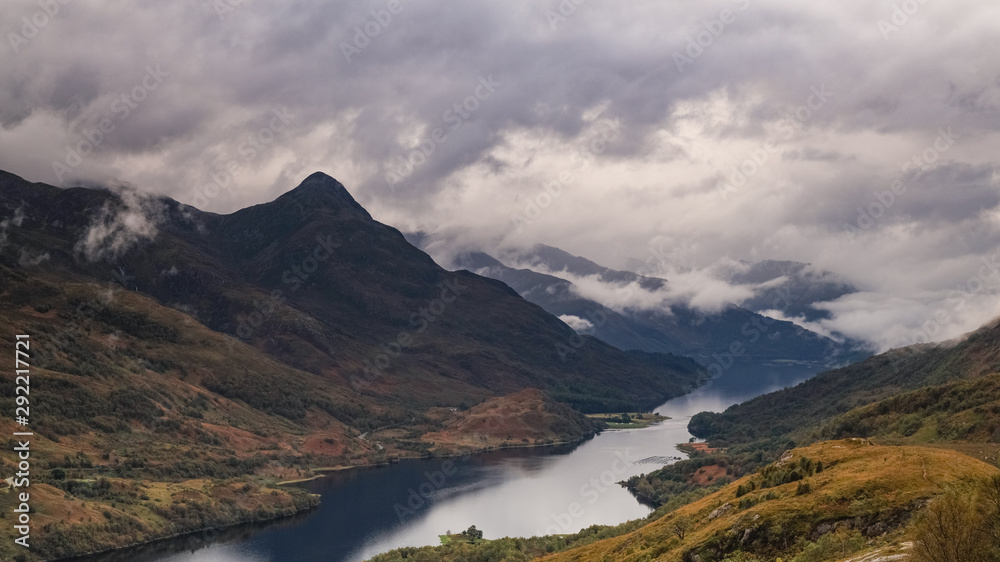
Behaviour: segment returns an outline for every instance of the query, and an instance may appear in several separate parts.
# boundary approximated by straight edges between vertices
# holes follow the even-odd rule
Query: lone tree
[[[685,536],[693,527],[693,522],[687,517],[677,517],[672,524],[672,530],[679,539],[683,540]]]

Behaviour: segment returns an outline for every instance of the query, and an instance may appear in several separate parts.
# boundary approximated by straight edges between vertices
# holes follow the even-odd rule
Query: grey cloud
[[[126,252],[138,242],[155,238],[158,232],[158,225],[163,219],[163,215],[166,209],[162,200],[148,195],[129,187],[119,187],[112,190],[117,196],[117,201],[104,204],[73,249],[91,262],[103,260],[112,261]]]
[[[73,2],[18,53],[5,52],[0,64],[0,167],[36,181],[57,183],[51,164],[84,139],[81,132],[110,117],[116,129],[61,182],[129,183],[216,211],[229,211],[272,198],[317,169],[335,175],[382,221],[483,247],[546,241],[609,265],[647,258],[650,247],[667,240],[674,268],[706,269],[727,258],[822,260],[822,265],[879,294],[895,292],[910,266],[892,257],[901,254],[935,272],[943,262],[987,251],[996,240],[996,144],[1000,123],[1000,61],[993,55],[1000,24],[989,18],[985,0],[928,3],[886,41],[877,22],[891,14],[891,2],[853,1],[824,5],[778,0],[700,3],[581,4],[553,29],[544,10],[558,10],[560,2],[409,2],[348,62],[342,51],[388,2],[243,2],[221,18],[208,1],[120,7],[115,2]],[[927,145],[939,128],[951,126],[963,139],[929,170],[903,177],[908,189],[866,235],[865,256],[841,237],[846,222],[898,177],[903,160]],[[503,84],[394,190],[384,173],[442,124],[444,112],[474,93],[479,77],[491,75]],[[769,138],[778,149],[734,196],[721,199],[717,186]],[[148,66],[159,64],[170,76],[123,120],[110,104],[140,84]],[[680,72],[674,59],[725,8],[736,17]],[[565,170],[573,177],[529,225],[518,231],[511,220]],[[245,149],[279,107],[295,115],[264,147]],[[597,122],[616,122],[622,134],[598,152],[586,152]],[[0,6],[0,31],[38,8],[34,2],[20,0]],[[240,168],[211,198],[204,192],[232,162]],[[834,92],[831,98],[803,113],[818,86]],[[857,298],[838,309],[845,318],[859,318],[845,308],[865,304]]]

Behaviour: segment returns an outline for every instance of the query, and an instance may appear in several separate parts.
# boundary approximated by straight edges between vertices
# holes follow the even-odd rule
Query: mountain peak
[[[318,171],[313,173],[306,178],[296,187],[285,194],[301,194],[305,193],[314,194],[323,194],[335,196],[339,199],[344,199],[351,202],[355,202],[353,198],[341,182],[323,172]]]
[[[303,209],[310,210],[323,207],[344,208],[359,211],[370,218],[366,210],[353,198],[344,185],[334,178],[322,172],[317,171],[309,176],[296,187],[279,197],[275,202],[288,202],[297,204]]]

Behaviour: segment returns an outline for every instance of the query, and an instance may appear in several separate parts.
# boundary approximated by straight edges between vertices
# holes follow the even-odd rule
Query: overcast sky
[[[0,5],[0,167],[31,180],[66,186],[83,182],[124,183],[220,213],[273,199],[318,169],[338,178],[377,219],[403,229],[436,233],[441,253],[462,245],[489,249],[543,242],[615,267],[644,261],[648,272],[689,279],[728,260],[794,259],[841,274],[864,291],[829,305],[836,317],[816,329],[836,330],[889,347],[920,336],[953,337],[998,315],[1000,202],[1000,4],[985,0],[861,0],[806,2],[788,0],[648,1],[549,0],[524,2],[183,0],[124,7],[116,1],[64,1],[46,15],[41,2],[16,0]]]

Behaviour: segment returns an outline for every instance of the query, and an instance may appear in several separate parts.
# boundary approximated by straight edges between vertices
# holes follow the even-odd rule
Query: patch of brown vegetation
[[[444,429],[423,435],[422,440],[435,444],[438,449],[448,450],[461,449],[465,450],[509,446],[529,446],[582,439],[595,433],[600,426],[594,421],[564,405],[555,402],[542,391],[535,389],[527,389],[510,395],[490,399],[463,412],[449,412],[444,421]],[[439,410],[434,414],[441,416],[445,414]]]
[[[32,515],[32,522],[35,527],[40,528],[50,523],[62,522],[68,524],[73,524],[103,520],[101,506],[75,499],[66,499],[66,493],[50,485],[33,482],[30,488],[30,504],[35,511]],[[10,491],[4,489],[4,493],[16,494],[25,491],[17,489]]]
[[[44,313],[37,311],[33,307],[29,305],[25,305],[19,309],[21,313],[37,318],[52,319],[56,317],[57,312],[54,308]]]
[[[709,485],[714,483],[719,479],[727,475],[726,469],[719,465],[709,465],[700,468],[693,474],[689,477],[688,481],[693,484],[701,486]]]
[[[681,450],[689,449],[698,452],[706,454],[713,454],[722,450],[719,448],[715,448],[711,447],[706,443],[686,443],[678,446]]]
[[[300,450],[307,453],[311,453],[324,456],[338,456],[343,454],[346,448],[344,441],[344,437],[342,433],[318,433],[310,436],[303,440]]]
[[[204,526],[220,527],[290,515],[314,507],[319,501],[300,490],[273,488],[242,480],[219,482],[202,479],[189,480],[177,483],[141,482],[125,479],[103,478],[93,497],[81,498],[72,496],[54,486],[32,482],[30,504],[33,509],[30,560],[64,558],[69,537],[85,536],[84,543],[72,545],[82,552],[98,552],[193,531]],[[16,505],[16,494],[24,490],[0,490],[0,510],[9,514]],[[9,534],[0,545],[0,560],[13,560],[15,550]]]
[[[251,432],[235,427],[203,422],[201,424],[202,429],[211,432],[236,451],[253,451],[277,442],[275,439],[265,439]]]

